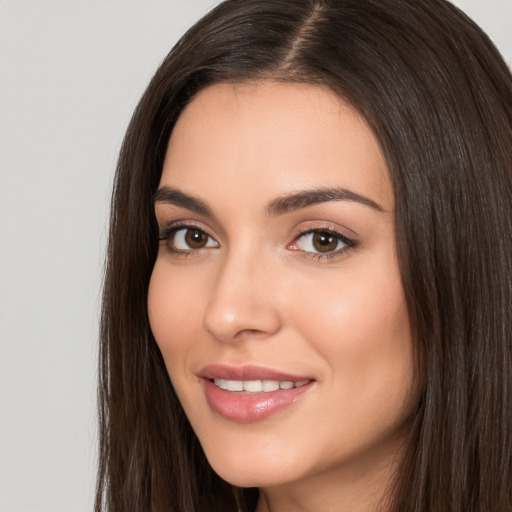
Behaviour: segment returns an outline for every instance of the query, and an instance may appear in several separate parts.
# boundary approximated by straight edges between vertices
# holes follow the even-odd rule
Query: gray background
[[[84,512],[92,509],[96,458],[95,390],[99,299],[110,187],[117,154],[126,126],[138,99],[161,59],[184,31],[217,1],[213,0],[0,0],[0,512]],[[500,48],[510,66],[512,59],[512,0],[460,0],[455,2],[484,27]]]

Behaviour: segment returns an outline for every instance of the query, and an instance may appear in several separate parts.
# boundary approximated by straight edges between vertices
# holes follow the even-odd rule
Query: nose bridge
[[[260,251],[250,250],[250,247],[228,250],[218,268],[217,275],[204,312],[204,328],[217,339],[221,341],[235,341],[249,334],[268,335],[274,334],[280,329],[280,318],[278,308],[269,286],[271,279],[267,273],[268,267],[266,260]]]

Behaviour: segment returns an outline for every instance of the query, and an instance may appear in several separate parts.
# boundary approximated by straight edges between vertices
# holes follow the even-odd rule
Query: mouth
[[[212,412],[227,420],[244,423],[259,421],[277,413],[294,404],[313,388],[316,380],[308,376],[296,376],[266,368],[254,366],[234,367],[226,365],[211,365],[203,369],[199,375],[202,379],[203,387],[207,402]]]
[[[295,382],[288,380],[279,381],[277,380],[230,380],[219,378],[213,378],[212,381],[215,385],[221,389],[233,392],[252,393],[265,393],[274,392],[280,390],[288,390],[301,387],[311,382],[311,380],[306,379]]]

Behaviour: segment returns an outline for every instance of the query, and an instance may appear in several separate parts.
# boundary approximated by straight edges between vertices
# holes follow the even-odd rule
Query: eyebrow
[[[305,190],[278,198],[270,202],[265,210],[268,216],[277,216],[325,202],[338,201],[349,201],[356,202],[369,207],[381,213],[386,211],[383,207],[368,197],[358,194],[348,189],[342,188],[319,188],[321,189]],[[214,218],[214,214],[212,210],[206,203],[199,199],[184,193],[172,187],[164,186],[158,189],[153,197],[153,203],[167,203],[193,211],[207,218]]]
[[[157,190],[153,197],[153,203],[165,203],[170,204],[190,210],[210,219],[214,217],[213,211],[211,209],[207,204],[200,200],[182,192],[172,187],[164,186]]]
[[[376,202],[369,198],[344,188],[321,188],[310,190],[302,191],[276,199],[269,204],[267,208],[267,214],[271,216],[279,215],[325,202],[338,201],[350,201],[359,203],[369,207],[381,213],[385,212],[384,208]]]

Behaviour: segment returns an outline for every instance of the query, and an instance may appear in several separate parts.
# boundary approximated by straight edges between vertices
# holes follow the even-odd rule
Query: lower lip
[[[210,380],[204,379],[204,387],[207,401],[211,409],[224,418],[233,421],[245,423],[254,422],[268,417],[288,407],[300,399],[305,393],[311,389],[314,381],[297,388],[267,392],[255,393],[231,392],[220,388]]]

